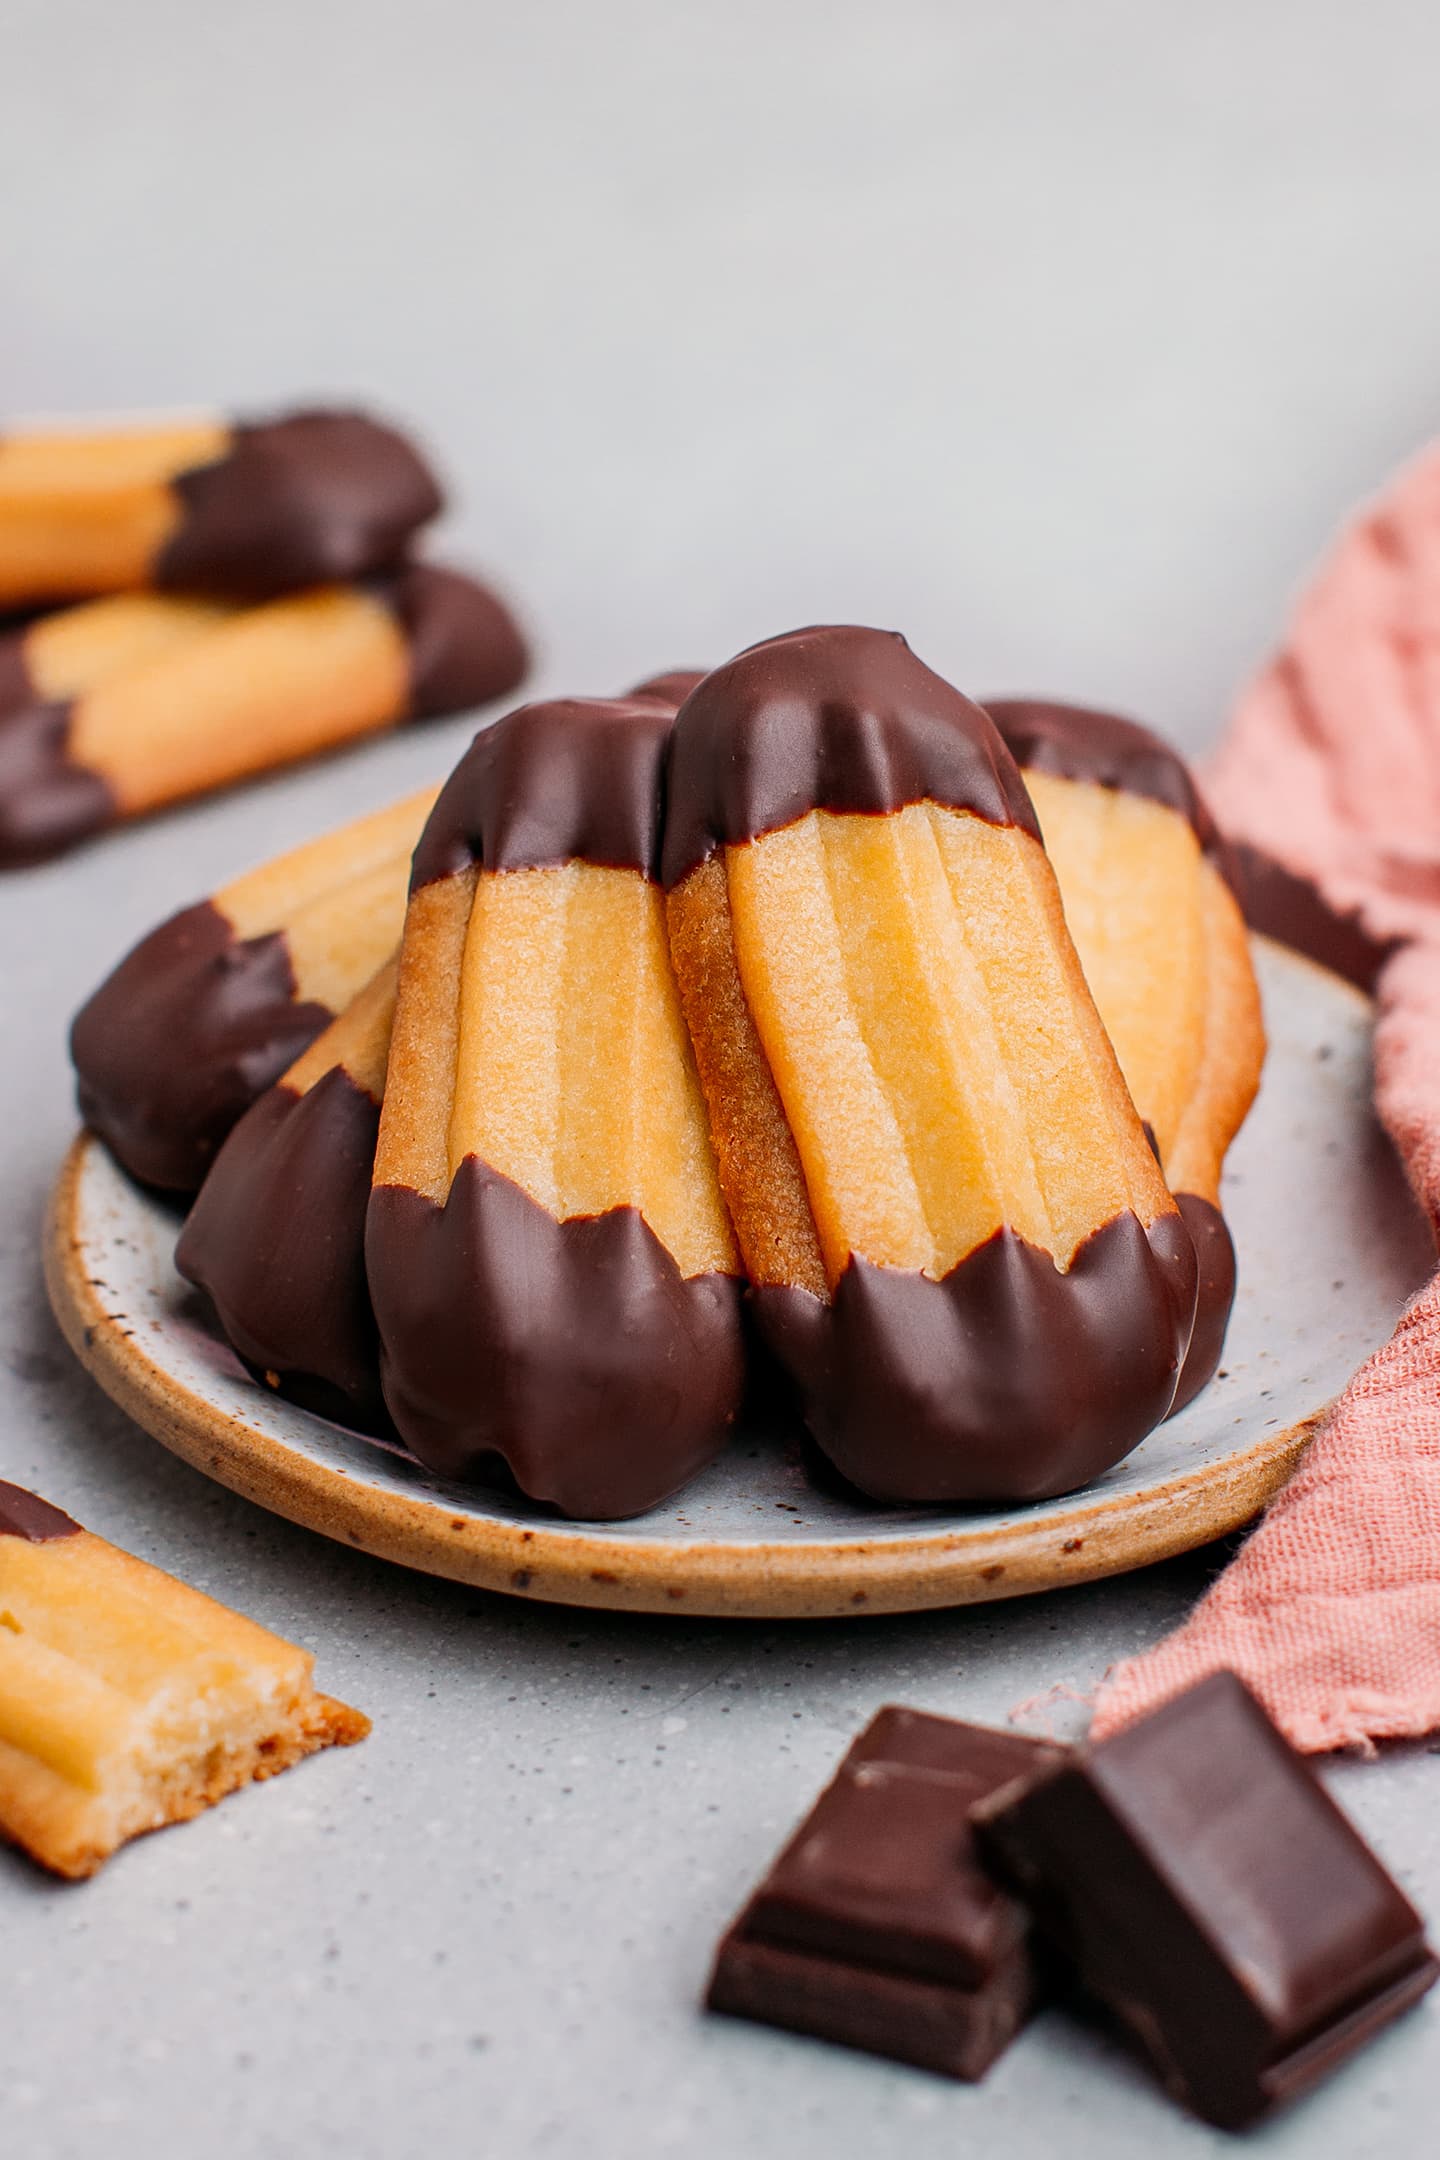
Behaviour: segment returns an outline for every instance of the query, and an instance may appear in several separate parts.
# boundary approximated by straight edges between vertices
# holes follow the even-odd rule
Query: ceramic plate
[[[785,1436],[742,1431],[720,1461],[669,1505],[621,1526],[564,1523],[521,1502],[433,1479],[399,1451],[298,1410],[260,1388],[205,1324],[172,1266],[176,1215],[130,1183],[91,1137],[77,1139],[56,1186],[46,1244],[51,1302],[75,1352],[126,1412],[190,1463],[268,1509],[381,1557],[475,1585],[561,1602],[680,1613],[810,1617],[916,1609],[1006,1597],[1131,1569],[1187,1549],[1245,1523],[1287,1477],[1323,1408],[1390,1328],[1435,1261],[1428,1232],[1369,1108],[1370,1003],[1324,969],[1260,938],[1256,948],[1271,1046],[1261,1097],[1229,1160],[1224,1199],[1239,1254],[1241,1282],[1221,1373],[1200,1398],[1093,1486],[1064,1499],[1004,1510],[885,1510],[814,1487]]]

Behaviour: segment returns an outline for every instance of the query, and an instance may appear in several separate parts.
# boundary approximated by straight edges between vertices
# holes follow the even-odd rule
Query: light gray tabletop
[[[224,11],[159,0],[103,12],[52,0],[0,4],[0,406],[13,412],[213,402],[249,410],[319,392],[371,398],[415,420],[455,480],[452,545],[507,581],[537,632],[540,687],[599,692],[814,618],[889,622],[967,689],[1045,689],[1133,709],[1200,749],[1337,516],[1434,428],[1440,325],[1436,16],[1428,6],[943,4],[702,4],[257,0]],[[945,1616],[796,1627],[603,1618],[458,1591],[329,1547],[210,1486],[120,1417],[74,1367],[45,1310],[36,1249],[47,1186],[72,1128],[63,1028],[76,1003],[137,933],[242,865],[443,771],[468,734],[456,721],[168,818],[0,886],[0,1473],[38,1485],[101,1531],[317,1648],[323,1683],[373,1712],[375,1736],[127,1852],[91,1887],[62,1889],[0,1854],[0,2149],[19,2160],[346,2155],[746,2155],[1184,2155],[1221,2150],[1100,2039],[1047,2015],[976,2091],[696,2012],[715,1936],[858,1725],[887,1698],[993,1720],[1060,1682],[1080,1691],[1180,1618],[1222,1556],[1211,1552],[1106,1586]],[[1433,2152],[1440,2013],[1424,2009],[1298,2112],[1257,2136],[1256,2149],[1317,2159]],[[1440,1915],[1436,1763],[1423,1745],[1328,1774],[1418,1900]]]

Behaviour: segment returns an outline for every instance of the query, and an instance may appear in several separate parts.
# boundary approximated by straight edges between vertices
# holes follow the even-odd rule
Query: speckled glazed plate
[[[1240,1288],[1221,1374],[1194,1403],[1093,1486],[1065,1499],[999,1511],[882,1510],[813,1486],[784,1436],[743,1431],[713,1467],[669,1505],[620,1526],[566,1523],[517,1501],[435,1480],[396,1449],[325,1422],[266,1393],[206,1327],[172,1265],[176,1216],[130,1183],[88,1135],[76,1140],[55,1190],[46,1246],[51,1303],[76,1354],[122,1407],[175,1453],[267,1509],[382,1557],[457,1580],[547,1600],[677,1613],[807,1618],[936,1607],[1022,1594],[1134,1568],[1190,1548],[1248,1521],[1290,1473],[1318,1416],[1364,1356],[1382,1341],[1435,1260],[1428,1232],[1369,1108],[1370,1002],[1341,979],[1263,938],[1256,942],[1271,1049],[1261,1096],[1231,1156],[1224,1201],[1240,1255]]]

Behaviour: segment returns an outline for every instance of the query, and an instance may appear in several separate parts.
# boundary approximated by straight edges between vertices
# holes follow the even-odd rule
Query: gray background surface
[[[414,418],[455,479],[454,546],[507,579],[542,642],[541,687],[599,691],[817,617],[891,622],[968,689],[1038,688],[1127,705],[1202,747],[1337,516],[1434,428],[1440,337],[1440,137],[1434,125],[1440,27],[1430,6],[756,4],[298,5],[88,7],[0,0],[0,411],[269,402],[344,391]],[[0,2146],[19,2160],[181,2155],[634,2154],[1123,2156],[1220,2151],[1099,2041],[1047,2017],[977,2092],[694,2013],[713,1938],[855,1728],[887,1697],[988,1718],[1061,1680],[1080,1689],[1182,1616],[1217,1554],[1088,1591],[952,1616],[798,1628],[682,1624],[566,1614],[442,1587],[332,1549],[212,1488],[119,1417],[73,1367],[45,1312],[35,1255],[45,1192],[72,1125],[62,1030],[76,1003],[134,935],[240,866],[443,770],[468,732],[457,722],[171,817],[0,887],[0,1472],[36,1483],[114,1537],[318,1648],[324,1682],[374,1712],[374,1738],[126,1854],[91,1888],[63,1890],[0,1855]],[[1440,2017],[1425,2011],[1255,2146],[1325,2159],[1432,2152]],[[1421,1746],[1332,1775],[1418,1899],[1440,1912],[1435,1759]]]

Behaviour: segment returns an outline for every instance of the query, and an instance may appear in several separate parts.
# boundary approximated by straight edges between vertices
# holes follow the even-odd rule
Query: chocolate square
[[[1005,1868],[1049,1936],[1143,2045],[1172,2092],[1207,2120],[1234,2129],[1305,2089],[1426,1991],[1438,1974],[1417,1913],[1305,1764],[1234,1674],[1220,1672],[1098,1747],[1048,1767],[1017,1790],[997,1792],[977,1809],[980,1848]]]
[[[975,1855],[967,1811],[977,1799],[1059,1760],[1059,1751],[1043,1743],[893,1707],[881,1712],[851,1748],[839,1770],[722,1943],[707,1999],[711,2008],[774,2023],[966,2078],[980,2077],[1029,2015],[1037,1989],[1023,1908],[985,1874]]]

